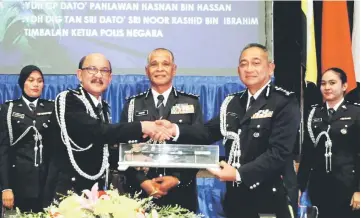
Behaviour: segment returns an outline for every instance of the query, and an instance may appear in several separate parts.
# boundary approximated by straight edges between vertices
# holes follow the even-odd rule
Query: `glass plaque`
[[[174,168],[217,168],[219,160],[219,149],[218,145],[196,145],[174,144],[141,144],[119,144],[119,155],[118,170],[124,171],[129,167],[151,167]]]

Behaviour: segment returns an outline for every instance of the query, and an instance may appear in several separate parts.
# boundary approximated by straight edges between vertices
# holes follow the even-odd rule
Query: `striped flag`
[[[345,0],[335,1],[327,1],[323,0],[322,23],[322,34],[321,57],[321,67],[323,72],[329,68],[333,67],[337,67],[342,69],[346,72],[348,80],[348,87],[347,92],[356,88],[356,83],[353,59],[352,55],[351,38],[348,16],[347,4]]]
[[[311,0],[302,0],[301,2],[301,6],[303,14],[306,19],[306,27],[304,31],[306,34],[305,45],[306,43],[306,55],[305,66],[306,64],[305,81],[306,85],[310,82],[315,84],[316,86],[317,84],[317,60],[316,56],[315,37],[314,18],[313,5],[313,1]]]

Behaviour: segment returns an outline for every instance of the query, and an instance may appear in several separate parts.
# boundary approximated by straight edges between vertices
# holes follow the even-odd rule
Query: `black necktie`
[[[162,95],[160,95],[156,98],[158,99],[157,106],[156,105],[158,112],[160,118],[164,116],[164,108],[165,108],[163,103],[164,99],[164,96]]]
[[[255,98],[252,96],[251,96],[247,110],[248,110],[255,101]]]
[[[102,121],[103,123],[105,121],[103,112],[102,108],[102,104],[100,103],[98,103],[97,107],[98,113],[100,117],[100,118]]]
[[[31,102],[29,105],[30,108],[32,113],[34,114],[36,109],[35,104]]]
[[[331,108],[329,109],[328,110],[328,120],[330,121],[331,120],[333,115],[335,112],[336,111],[332,108]]]

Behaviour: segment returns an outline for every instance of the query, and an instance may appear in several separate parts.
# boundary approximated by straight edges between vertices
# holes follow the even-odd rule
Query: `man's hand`
[[[167,120],[157,120],[155,121],[156,125],[164,127],[169,133],[171,137],[175,137],[177,134],[176,125]],[[153,140],[159,141],[161,140],[158,140],[160,137],[161,136],[160,133],[157,133],[157,134],[153,136]]]
[[[12,208],[14,205],[14,196],[12,190],[4,190],[2,193],[2,198],[3,206],[7,208]]]
[[[158,177],[153,179],[152,181],[160,185],[159,190],[165,192],[169,192],[167,191],[173,188],[179,184],[179,180],[176,177],[172,176],[161,176],[163,177]]]
[[[220,169],[210,169],[212,168],[206,169],[215,176],[221,181],[236,181],[236,169],[234,168],[230,165],[223,161],[222,161],[218,164],[220,165]]]
[[[164,126],[166,128],[170,130],[171,130],[172,136],[175,136],[176,132],[175,124],[170,122],[171,121],[165,120],[157,120],[154,122],[158,125]]]
[[[143,135],[143,138],[150,137],[154,140],[159,141],[169,140],[172,137],[171,130],[170,130],[166,128],[162,125],[158,125],[154,122],[148,121],[142,121],[141,123]]]
[[[350,206],[351,206],[353,210],[359,210],[360,208],[360,192],[355,192],[352,197],[350,204]]]
[[[151,180],[145,180],[145,181],[141,183],[141,188],[145,191],[146,191],[149,196],[153,196],[155,198],[159,198],[167,194],[167,193],[160,190],[160,185]]]

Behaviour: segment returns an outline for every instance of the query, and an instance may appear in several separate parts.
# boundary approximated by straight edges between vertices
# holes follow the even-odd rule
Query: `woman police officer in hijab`
[[[27,211],[38,212],[42,210],[41,205],[42,188],[44,184],[46,168],[46,161],[45,154],[46,144],[43,137],[45,131],[48,126],[48,119],[53,109],[54,101],[44,100],[39,98],[42,93],[44,85],[44,78],[40,69],[36,66],[32,65],[28,65],[21,70],[18,82],[22,90],[22,96],[16,100],[11,100],[6,102],[7,107],[6,118],[6,123],[8,134],[8,143],[3,142],[0,146],[0,179],[2,191],[2,196],[3,206],[7,208],[18,207],[22,212]]]
[[[313,206],[317,206],[319,213],[319,218],[351,218],[360,216],[360,111],[359,104],[349,102],[344,99],[344,94],[347,88],[347,79],[346,74],[342,69],[336,68],[330,68],[323,73],[321,81],[321,92],[325,102],[321,105],[314,105],[309,114],[307,121],[307,129],[305,133],[306,137],[303,146],[303,151],[298,173],[298,182],[302,193],[308,187],[308,193]]]

